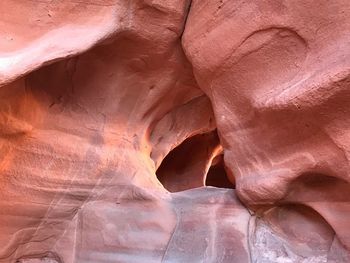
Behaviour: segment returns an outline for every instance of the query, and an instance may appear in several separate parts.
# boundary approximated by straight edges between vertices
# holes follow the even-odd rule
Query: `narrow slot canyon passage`
[[[230,263],[350,263],[350,0],[240,1],[218,0],[77,0],[63,1],[3,0],[0,5],[3,14],[0,18],[0,154],[0,263],[195,263],[199,262]]]
[[[199,134],[186,139],[178,146],[168,153],[162,162],[156,173],[159,180],[166,189],[171,192],[177,192],[205,186],[209,186],[235,189],[234,183],[230,182],[226,174],[222,149],[218,135],[216,130],[208,133]]]
[[[221,154],[214,158],[208,171],[206,177],[205,185],[208,186],[212,186],[220,188],[228,188],[235,189],[235,184],[230,181],[226,172],[225,164],[224,163],[224,156],[225,155]]]

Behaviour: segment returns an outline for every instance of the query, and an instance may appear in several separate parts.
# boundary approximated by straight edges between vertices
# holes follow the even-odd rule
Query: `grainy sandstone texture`
[[[350,259],[350,3],[346,0],[250,0],[2,0],[0,7],[0,263],[39,263],[191,263],[202,262],[225,263],[268,262],[289,263],[348,263]]]

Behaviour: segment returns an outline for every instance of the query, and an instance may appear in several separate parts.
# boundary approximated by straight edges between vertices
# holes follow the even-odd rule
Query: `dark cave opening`
[[[224,158],[223,154],[220,154],[213,159],[211,166],[207,174],[206,179],[205,185],[208,186],[212,186],[222,188],[228,188],[235,189],[235,185],[228,179],[228,175],[227,175],[224,162]]]
[[[220,141],[216,130],[208,133],[196,135],[186,139],[179,145],[171,151],[168,154],[163,160],[160,166],[156,172],[158,179],[167,190],[171,192],[177,192],[204,186],[211,186],[223,188],[234,188],[234,184],[229,181],[225,168],[223,154],[216,155],[219,149],[221,149]]]

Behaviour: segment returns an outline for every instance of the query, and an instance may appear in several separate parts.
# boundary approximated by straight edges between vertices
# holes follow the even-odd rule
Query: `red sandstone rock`
[[[350,249],[350,206],[349,145],[350,141],[348,129],[350,113],[348,107],[350,100],[349,85],[350,59],[350,22],[349,18],[350,6],[347,1],[335,1],[331,4],[327,1],[286,1],[279,3],[272,1],[253,1],[248,4],[237,2],[221,1],[221,4],[208,1],[193,1],[183,40],[185,50],[193,66],[196,78],[202,90],[210,97],[224,149],[226,166],[236,178],[237,192],[243,202],[253,210],[258,210],[265,205],[272,206],[283,204],[304,204],[318,212],[330,225],[344,246]],[[314,262],[322,262],[327,259],[327,254],[324,259],[314,259]],[[291,262],[299,260],[290,258]]]
[[[272,1],[146,0],[22,1],[6,0],[1,2],[0,39],[0,262],[36,263],[41,262],[79,263],[152,262],[350,262],[350,178],[349,171],[350,149],[350,78],[350,3],[344,0]]]

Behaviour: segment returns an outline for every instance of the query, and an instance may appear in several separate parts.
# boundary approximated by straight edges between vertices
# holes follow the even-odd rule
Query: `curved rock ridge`
[[[345,263],[350,262],[350,89],[350,2],[345,0],[246,1],[212,0],[71,0],[59,1],[4,0],[0,4],[0,103],[0,263],[151,263],[155,262],[271,263]]]

